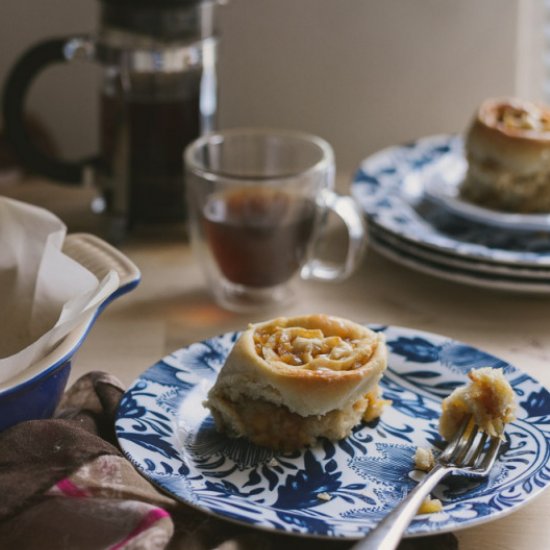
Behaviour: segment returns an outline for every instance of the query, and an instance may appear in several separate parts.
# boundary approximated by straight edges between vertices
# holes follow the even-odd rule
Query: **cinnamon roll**
[[[460,194],[465,200],[496,210],[520,213],[533,213],[550,212],[550,107],[515,98],[487,99],[483,102],[467,132],[465,140],[465,149],[468,162],[468,169],[466,177],[460,188]]]
[[[218,429],[233,437],[245,436],[254,443],[274,449],[289,451],[313,444],[317,438],[322,436],[332,440],[343,439],[362,420],[369,421],[379,416],[386,402],[379,397],[378,383],[387,364],[387,353],[383,335],[345,319],[323,315],[310,315],[290,318],[279,318],[250,326],[237,340],[204,404],[211,410]]]

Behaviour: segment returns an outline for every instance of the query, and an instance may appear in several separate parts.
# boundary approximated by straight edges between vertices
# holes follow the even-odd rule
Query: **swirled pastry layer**
[[[281,318],[250,326],[239,338],[229,355],[205,404],[211,409],[219,429],[235,436],[245,435],[256,443],[276,448],[293,449],[312,443],[319,435],[339,440],[348,434],[352,427],[364,418],[370,420],[380,414],[385,401],[379,398],[377,385],[386,366],[387,354],[383,336],[348,320],[324,315],[310,315],[293,318]]]
[[[497,210],[528,213],[550,211],[550,109],[545,106],[514,98],[498,98],[485,100],[480,107],[466,135],[465,145],[468,162],[468,173],[461,187],[461,196],[467,200]]]

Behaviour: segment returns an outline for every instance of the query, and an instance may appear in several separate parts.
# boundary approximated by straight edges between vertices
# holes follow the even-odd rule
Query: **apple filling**
[[[342,410],[334,410],[322,415],[303,416],[290,411],[287,407],[271,403],[261,399],[242,400],[235,402],[226,398],[221,398],[218,403],[219,412],[214,408],[212,412],[217,426],[232,436],[245,436],[255,444],[283,451],[291,451],[314,443],[318,437],[323,436],[335,442],[347,436],[355,425],[362,421],[372,421],[379,416],[388,401],[381,399],[377,388]]]

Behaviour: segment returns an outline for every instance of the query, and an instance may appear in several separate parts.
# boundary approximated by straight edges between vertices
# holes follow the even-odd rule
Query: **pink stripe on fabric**
[[[82,489],[76,485],[69,479],[65,478],[57,483],[56,485],[63,494],[69,497],[86,497],[91,496],[86,490]]]
[[[127,537],[120,542],[110,548],[110,550],[117,550],[121,548],[131,540],[144,531],[151,527],[155,523],[159,520],[166,517],[170,517],[170,514],[163,509],[159,508],[155,508],[147,513],[145,516],[138,524],[128,535]]]

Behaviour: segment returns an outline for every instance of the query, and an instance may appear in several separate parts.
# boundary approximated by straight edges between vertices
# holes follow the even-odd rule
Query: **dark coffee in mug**
[[[258,288],[266,288],[275,286],[286,282],[295,274],[304,262],[314,228],[316,215],[316,206],[312,200],[294,193],[276,189],[262,188],[242,188],[214,194],[208,199],[202,214],[206,237],[218,266],[226,279],[233,283]]]

